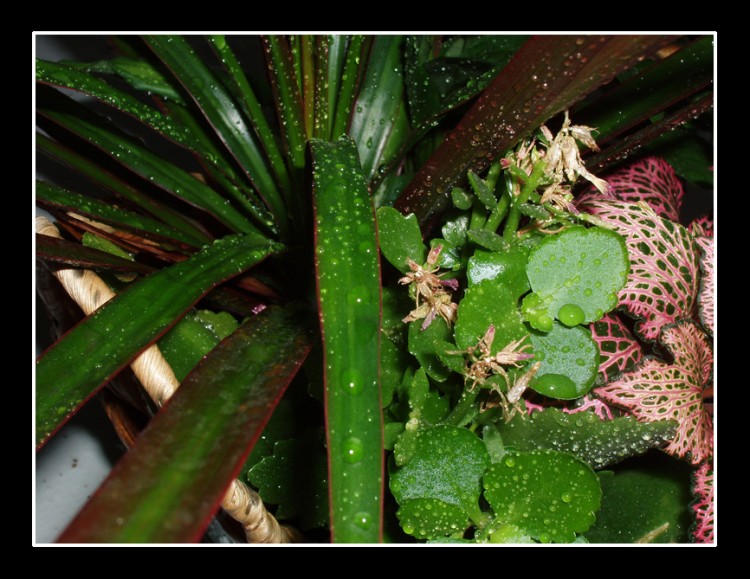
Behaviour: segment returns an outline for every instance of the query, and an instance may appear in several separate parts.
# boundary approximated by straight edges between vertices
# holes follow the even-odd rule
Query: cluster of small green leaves
[[[585,219],[542,198],[550,179],[541,161],[524,171],[515,166],[513,153],[490,169],[485,179],[469,172],[470,191],[454,188],[452,195],[454,208],[427,253],[416,219],[384,206],[377,212],[382,255],[405,276],[398,280],[410,288],[384,286],[384,335],[381,358],[386,448],[394,452],[389,464],[390,488],[399,505],[397,516],[404,532],[416,538],[437,541],[504,542],[582,542],[602,503],[602,487],[596,471],[673,439],[677,425],[672,420],[641,424],[629,416],[603,421],[592,412],[570,413],[595,384],[601,355],[588,327],[618,305],[617,295],[626,283],[630,265],[624,239],[609,229],[586,226]],[[449,295],[457,305],[454,319],[428,313],[429,307],[441,308],[445,299],[431,301],[436,292]],[[529,416],[525,398],[532,396],[539,402],[568,405],[565,411],[549,407]],[[407,316],[408,328],[400,321],[410,308],[408,294],[420,307]],[[517,230],[523,216],[528,217],[522,230]]]

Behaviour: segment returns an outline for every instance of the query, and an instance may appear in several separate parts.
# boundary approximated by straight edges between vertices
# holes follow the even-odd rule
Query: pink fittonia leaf
[[[690,506],[695,518],[695,523],[691,533],[693,541],[697,543],[714,543],[714,474],[712,465],[708,462],[704,462],[693,474],[694,479],[693,492],[695,496],[695,500]]]
[[[662,159],[655,157],[648,157],[630,165],[607,176],[606,180],[609,186],[609,195],[616,200],[635,203],[642,201],[647,202],[659,216],[678,222],[680,208],[684,194],[684,189],[673,168]],[[602,198],[600,193],[590,186],[577,200],[577,206]]]
[[[712,237],[696,237],[695,240],[701,251],[700,265],[701,273],[701,280],[700,291],[698,295],[698,312],[701,321],[709,332],[713,335],[714,331],[714,294],[715,290],[714,269],[715,261],[714,242]]]
[[[569,414],[574,414],[585,411],[592,411],[602,420],[612,420],[614,417],[610,408],[601,400],[592,396],[591,394],[586,394],[581,400],[581,404],[573,408],[563,408],[562,412]]]
[[[692,236],[685,227],[656,215],[648,205],[605,200],[587,202],[583,208],[600,219],[603,226],[612,228],[625,238],[631,263],[631,269],[626,286],[619,293],[619,304],[625,307],[630,314],[641,319],[635,328],[645,339],[652,340],[656,339],[662,327],[684,317],[692,317],[699,280],[699,256]]]
[[[595,390],[596,395],[606,401],[626,408],[640,421],[651,421],[673,419],[678,421],[679,427],[675,439],[665,448],[666,452],[681,457],[688,457],[694,465],[713,455],[712,419],[703,402],[704,390],[712,378],[713,364],[713,354],[706,335],[692,320],[684,320],[663,330],[660,341],[674,357],[674,363],[670,364],[654,359],[645,360],[635,371],[623,374],[619,379]]]
[[[607,380],[622,372],[632,370],[642,357],[642,350],[640,345],[625,326],[616,314],[607,314],[600,320],[591,324],[590,327],[594,341],[598,344],[600,352],[600,363],[599,370],[600,376]]]
[[[688,228],[693,235],[700,236],[713,237],[713,219],[709,216],[706,215],[695,219],[689,224]]]

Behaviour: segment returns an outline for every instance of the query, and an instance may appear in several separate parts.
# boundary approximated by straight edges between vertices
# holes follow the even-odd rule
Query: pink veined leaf
[[[622,372],[631,371],[642,358],[642,349],[640,345],[616,314],[606,314],[603,318],[590,324],[593,339],[598,344],[600,352],[600,361],[599,372],[604,381],[611,379]]]
[[[608,200],[586,202],[583,209],[599,218],[603,226],[612,228],[625,238],[631,263],[631,269],[626,285],[619,293],[619,303],[632,315],[640,319],[635,330],[645,339],[652,340],[657,338],[662,327],[677,320],[693,315],[699,280],[699,255],[693,237],[685,227],[656,215],[645,202],[637,204]]]
[[[701,273],[701,281],[700,290],[698,296],[698,310],[699,318],[711,335],[714,333],[714,309],[715,281],[714,277],[715,255],[715,247],[713,237],[696,237],[695,240],[701,251],[700,265]]]
[[[563,408],[562,412],[569,414],[574,414],[585,411],[592,411],[602,420],[612,420],[614,417],[609,406],[599,399],[587,394],[582,398],[582,402],[580,405],[573,408]]]
[[[679,212],[684,194],[684,189],[673,168],[663,160],[657,157],[648,157],[606,176],[609,187],[609,196],[616,200],[635,203],[642,201],[646,202],[661,217],[679,222]],[[600,193],[594,187],[589,187],[577,199],[577,206],[602,198]]]
[[[713,467],[709,462],[705,462],[694,472],[693,479],[693,493],[695,496],[695,500],[690,506],[695,518],[695,523],[691,531],[693,541],[697,543],[714,543],[714,476]]]
[[[706,215],[695,219],[689,224],[688,228],[693,235],[698,236],[713,237],[713,220],[710,216]]]
[[[675,419],[679,424],[676,437],[664,450],[670,454],[688,458],[694,465],[702,462],[713,455],[713,435],[712,418],[703,402],[704,391],[712,379],[713,365],[713,352],[705,334],[693,320],[684,320],[664,328],[660,341],[674,357],[674,363],[670,364],[654,359],[647,359],[634,371],[622,375],[619,379],[596,389],[595,394],[601,399],[629,410],[637,419],[645,422],[669,419]]]

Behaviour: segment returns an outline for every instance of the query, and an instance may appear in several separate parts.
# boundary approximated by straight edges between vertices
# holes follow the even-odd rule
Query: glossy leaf
[[[631,268],[627,283],[619,293],[619,303],[632,315],[639,319],[636,329],[646,340],[654,340],[663,326],[681,318],[691,316],[698,290],[699,278],[699,258],[693,238],[686,228],[679,224],[659,217],[647,206],[617,201],[602,200],[586,202],[582,208],[596,216],[602,225],[610,227],[625,238],[631,263]]]
[[[646,157],[608,175],[606,179],[609,186],[608,193],[617,200],[631,203],[646,202],[659,216],[676,222],[680,221],[679,215],[684,195],[684,189],[673,168],[663,160],[657,157]],[[586,192],[576,198],[576,204],[583,207],[589,201],[595,201],[601,199],[601,195],[594,187],[589,187]]]
[[[432,498],[417,498],[405,502],[398,510],[396,514],[404,533],[418,539],[427,539],[438,541],[447,537],[461,537],[468,524],[468,516],[466,512],[461,506]]]
[[[385,258],[395,267],[402,272],[409,272],[408,260],[410,259],[420,265],[425,263],[425,248],[416,218],[414,215],[405,216],[391,207],[382,207],[377,210],[378,228],[378,236],[381,250]]]
[[[710,136],[703,136],[702,132],[689,122],[656,138],[645,148],[670,164],[678,175],[687,181],[708,188],[713,188],[714,182],[714,150]],[[710,112],[703,116],[711,116]]]
[[[467,289],[464,297],[459,304],[458,317],[455,328],[455,337],[457,346],[461,349],[467,349],[476,346],[491,325],[495,326],[494,340],[491,349],[491,353],[495,354],[512,342],[523,338],[529,334],[522,322],[517,305],[517,299],[506,286],[489,279],[474,285]]]
[[[359,82],[359,64],[362,58],[362,50],[365,38],[361,35],[350,35],[348,40],[344,65],[341,75],[339,90],[336,96],[336,107],[332,133],[332,138],[338,138],[346,132]]]
[[[617,467],[615,471],[599,472],[602,489],[602,504],[595,523],[585,536],[590,543],[673,543],[686,541],[689,516],[685,506],[689,500],[688,481],[689,473],[685,465],[656,452]]]
[[[194,206],[207,211],[233,230],[249,234],[257,231],[248,218],[236,209],[214,190],[171,163],[147,149],[131,138],[116,133],[91,119],[86,120],[77,114],[40,108],[38,112],[65,129],[85,139],[131,171]]]
[[[555,542],[568,543],[575,541],[575,534],[586,532],[594,522],[601,500],[601,490],[598,477],[587,464],[570,455],[550,450],[519,453],[508,453],[501,462],[491,466],[484,478],[484,495],[496,514],[496,522],[515,525],[543,543]]]
[[[304,361],[313,340],[294,311],[271,307],[248,321],[221,344],[189,375],[172,398],[139,437],[135,446],[119,463],[92,499],[60,538],[59,542],[184,542],[197,541],[217,508],[230,481],[234,478],[289,382]]]
[[[715,527],[714,470],[711,463],[707,462],[700,465],[693,475],[693,486],[692,491],[695,499],[690,506],[696,521],[691,531],[691,538],[698,543],[713,543],[715,539]]]
[[[450,343],[452,335],[452,329],[441,319],[437,319],[423,330],[420,323],[414,322],[409,324],[408,333],[408,351],[415,356],[420,365],[431,378],[439,382],[445,381],[450,374],[450,370],[446,367],[439,357],[445,350],[445,345]]]
[[[193,238],[196,244],[200,244],[210,241],[210,237],[195,224],[173,209],[159,202],[126,183],[94,162],[38,132],[36,132],[36,142],[37,150],[57,162],[86,177],[98,186],[110,191],[116,195],[133,203],[154,217]]]
[[[151,267],[132,261],[95,249],[62,239],[58,239],[46,235],[36,234],[36,256],[45,261],[70,266],[88,269],[124,272],[152,273]]]
[[[566,108],[661,46],[668,39],[657,36],[539,36],[529,39],[503,69],[421,170],[397,202],[396,207],[403,213],[416,213],[421,226],[432,225],[437,215],[448,207],[451,189],[469,168],[479,175],[486,167],[552,116]]]
[[[608,92],[592,104],[574,113],[576,120],[582,124],[597,128],[599,135],[597,139],[600,145],[620,133],[648,119],[710,85],[714,76],[714,61],[713,36],[704,36],[687,46],[671,54],[668,58],[654,63]]]
[[[621,236],[603,228],[586,228],[575,226],[566,229],[560,233],[546,237],[530,251],[526,271],[533,293],[525,298],[523,304],[524,316],[535,327],[543,329],[535,323],[539,316],[558,319],[567,326],[573,326],[598,320],[608,311],[617,306],[617,293],[626,284],[629,265],[627,250]]]
[[[467,272],[467,279],[470,286],[476,285],[486,279],[490,279],[507,286],[517,298],[529,291],[530,287],[526,273],[526,266],[528,258],[528,250],[517,245],[504,252],[490,252],[478,249],[468,261]]]
[[[345,137],[335,142],[312,141],[315,222],[316,233],[315,254],[318,281],[319,313],[323,338],[327,437],[328,446],[332,536],[335,542],[376,542],[381,536],[381,516],[383,455],[382,450],[382,422],[379,380],[380,298],[380,273],[374,211],[353,142]],[[371,522],[366,525],[360,524],[363,518]]]
[[[588,329],[579,326],[568,327],[556,322],[548,333],[532,332],[529,340],[533,346],[535,356],[534,361],[540,361],[541,365],[535,377],[529,385],[532,389],[548,397],[566,400],[578,398],[586,394],[594,384],[599,364],[599,351]]]
[[[697,298],[698,306],[698,313],[702,323],[713,336],[714,331],[715,317],[715,304],[714,306],[716,288],[715,285],[715,243],[713,237],[699,236],[694,239],[701,251],[700,263],[701,275],[701,279],[700,290]]]
[[[52,208],[60,208],[77,213],[107,224],[143,235],[151,234],[161,238],[171,239],[190,245],[196,244],[194,240],[180,231],[159,222],[149,217],[119,208],[111,204],[100,201],[54,186],[47,182],[37,181],[36,188],[38,201],[43,207]]]
[[[574,414],[567,414],[555,408],[548,408],[528,416],[518,415],[509,422],[497,424],[504,445],[517,451],[525,451],[543,449],[550,449],[574,455],[587,462],[595,469],[600,469],[617,463],[627,458],[642,454],[651,448],[658,447],[672,440],[676,432],[677,423],[669,420],[646,423],[637,422],[633,417],[622,417],[604,421],[591,412],[581,412]]]
[[[186,310],[217,284],[251,267],[279,248],[268,244],[258,245],[255,240],[239,235],[218,241],[184,261],[164,269],[138,282],[90,315],[54,345],[39,359],[36,369],[36,444],[43,442],[104,383],[177,321]]]
[[[199,58],[184,38],[176,36],[149,36],[143,39],[175,76],[194,100],[216,132],[251,180],[275,217],[279,225],[283,227],[285,211],[280,193],[268,168],[265,156],[252,130],[248,127],[240,109],[230,94],[219,81],[203,60]]]
[[[713,377],[713,354],[706,336],[694,322],[687,320],[664,328],[660,340],[674,358],[674,362],[669,364],[656,359],[647,359],[634,371],[623,374],[619,379],[596,389],[596,395],[608,402],[626,408],[639,420],[648,422],[658,420],[673,419],[679,423],[678,436],[664,449],[670,454],[687,459],[697,465],[713,455],[713,431],[712,418],[703,402],[704,392]]]
[[[600,357],[599,375],[603,383],[623,372],[631,371],[640,360],[643,354],[641,346],[616,314],[607,314],[600,320],[591,324],[592,337],[599,347]]]
[[[379,167],[385,165],[395,157],[407,137],[408,123],[404,90],[402,55],[402,37],[397,35],[375,37],[370,48],[365,71],[355,104],[349,127],[349,134],[357,144],[365,178],[370,181],[377,176]]]

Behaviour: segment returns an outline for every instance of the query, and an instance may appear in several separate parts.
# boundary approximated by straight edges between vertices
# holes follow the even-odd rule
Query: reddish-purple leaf
[[[591,324],[590,327],[594,341],[598,344],[600,352],[600,363],[599,370],[600,376],[606,381],[623,372],[632,370],[642,357],[642,348],[616,314],[607,314],[600,320]]]
[[[635,330],[646,340],[655,340],[663,326],[686,317],[692,317],[699,283],[699,255],[693,237],[687,229],[681,225],[660,217],[645,203],[630,203],[611,200],[591,200],[581,205],[582,209],[598,217],[604,226],[612,228],[625,238],[631,263],[631,269],[626,286],[619,293],[619,304],[625,307],[629,313],[641,320]]]
[[[679,223],[679,212],[684,194],[684,189],[673,168],[662,159],[655,157],[648,157],[606,176],[606,180],[609,186],[609,194],[617,200],[635,203],[642,201],[647,202],[659,216]],[[600,192],[593,187],[588,187],[584,193],[577,199],[578,206],[601,197]]]
[[[678,420],[679,426],[676,438],[664,449],[670,454],[688,458],[694,464],[698,464],[713,455],[713,436],[712,419],[703,402],[704,390],[712,379],[713,355],[708,339],[700,327],[691,320],[685,320],[664,329],[661,335],[661,342],[674,357],[674,362],[669,364],[656,359],[647,359],[635,371],[623,374],[619,379],[595,390],[597,396],[608,402],[626,408],[641,421],[652,421],[670,419]]]
[[[713,335],[714,331],[714,306],[715,284],[714,275],[715,253],[715,247],[713,238],[702,236],[694,238],[696,243],[700,248],[701,252],[700,262],[701,280],[700,291],[698,295],[698,313],[701,321],[709,332]]]
[[[693,235],[700,236],[713,237],[713,220],[711,216],[705,215],[695,219],[689,224],[688,228]]]
[[[612,420],[614,417],[609,406],[599,399],[594,397],[589,393],[582,398],[582,403],[574,408],[563,408],[562,412],[569,414],[574,414],[586,411],[592,411],[602,420]]]
[[[705,462],[694,472],[693,479],[693,493],[695,496],[695,500],[690,506],[695,518],[695,524],[691,533],[693,541],[697,543],[714,543],[714,476],[713,467],[710,462]]]

